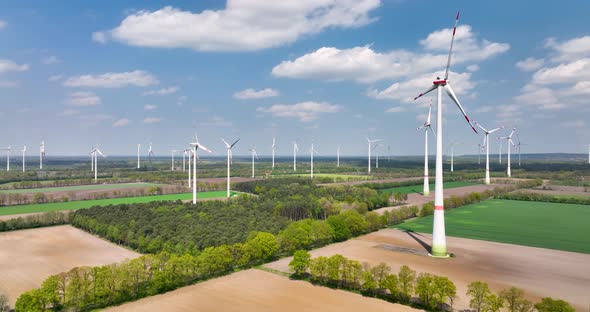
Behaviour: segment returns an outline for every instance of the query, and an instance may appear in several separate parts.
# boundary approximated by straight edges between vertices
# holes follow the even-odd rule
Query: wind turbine
[[[226,147],[227,151],[227,196],[229,199],[230,195],[230,167],[233,156],[232,155],[232,150],[233,146],[241,139],[238,138],[234,143],[230,144],[227,142],[222,138],[222,140]],[[274,139],[273,142],[274,144]]]
[[[273,137],[272,146],[272,169],[276,168],[275,167],[275,156],[276,142],[275,137]]]
[[[387,161],[389,162],[391,159],[391,147],[389,144],[387,147],[388,153],[388,157]]]
[[[337,167],[340,167],[340,146],[338,146],[337,149]]]
[[[6,171],[10,171],[10,156],[11,146],[8,146],[8,147],[3,150],[6,150],[7,152],[7,167]]]
[[[192,146],[193,160],[193,179],[192,183],[193,189],[193,204],[196,204],[197,198],[197,188],[196,173],[197,155],[197,149],[200,148],[205,151],[211,153],[213,152],[201,144],[199,143],[197,135],[195,133],[195,142],[190,143],[191,148]],[[189,166],[190,168],[190,164],[189,162]]]
[[[484,134],[483,146],[485,146],[486,150],[486,165],[485,180],[485,184],[490,184],[489,163],[489,135],[503,128],[504,127],[500,127],[490,130],[489,131],[479,124],[477,122],[476,124],[479,128],[483,130]]]
[[[94,172],[94,155],[95,157],[94,153],[95,153],[94,151],[95,149],[93,145],[91,148],[90,154],[91,162],[91,172]]]
[[[473,126],[455,94],[448,80],[450,66],[454,39],[459,18],[459,13],[458,11],[453,32],[445,72],[444,79],[437,78],[429,89],[415,98],[415,100],[434,90],[437,90],[437,141],[435,188],[435,195],[434,206],[435,204],[433,232],[432,255],[436,257],[447,257],[446,240],[444,218],[444,203],[443,180],[442,151],[442,139],[443,135],[442,128],[442,90],[444,89],[451,99],[457,106],[474,132],[478,133]]]
[[[188,156],[188,186],[190,189],[192,180],[191,178],[191,174],[192,172],[191,168],[192,148],[188,148],[184,150]]]
[[[46,142],[42,141],[40,147],[40,169],[43,169],[43,160],[45,156],[45,143]]]
[[[253,147],[248,150],[252,152],[252,178],[255,178],[255,156],[257,160],[258,158],[258,156],[256,150],[255,151],[255,146],[251,146]]]
[[[298,146],[296,141],[293,141],[293,170],[296,171],[296,154],[299,150]]]
[[[148,161],[151,166],[152,160],[152,156],[153,158],[154,153],[152,149],[152,144],[150,141],[148,151]]]
[[[140,169],[140,149],[141,145],[139,144],[137,144],[137,169]]]
[[[314,169],[314,153],[317,154],[318,154],[314,147],[314,143],[311,144],[310,153],[311,163],[310,178],[313,179]]]
[[[374,143],[381,141],[380,139],[370,140],[372,139],[366,138],[368,143],[368,173],[370,176],[371,172],[371,154],[373,142]]]
[[[427,121],[423,125],[417,128],[417,130],[424,130],[425,141],[424,168],[424,178],[423,195],[425,196],[429,195],[429,178],[428,155],[428,130],[435,134],[431,126],[431,114],[432,106],[430,103],[428,112]]]
[[[183,172],[187,171],[186,170],[186,161],[187,149],[184,149],[183,152]],[[190,161],[190,158],[189,159]]]
[[[178,151],[176,150],[171,150],[171,171],[174,171],[175,167],[174,169],[174,154]]]
[[[463,143],[456,142],[452,142],[450,146],[451,154],[451,167],[450,171],[453,172],[454,172],[454,146],[462,144]]]
[[[27,148],[25,144],[23,147],[23,150],[21,150],[22,154],[22,171],[25,172],[26,162],[25,164],[25,160],[26,152]]]
[[[503,163],[502,162],[502,144],[500,141],[499,146],[499,164]]]
[[[91,155],[93,159],[94,175],[95,184],[97,181],[97,158],[97,154],[100,154],[103,158],[107,158],[106,157],[98,148],[93,148],[91,152]]]
[[[518,165],[520,168],[521,164],[521,147],[522,145],[526,145],[528,144],[523,144],[520,140],[518,133],[516,133],[517,138],[518,142],[515,147],[518,151]]]
[[[516,128],[513,128],[511,132],[508,136],[497,138],[501,140],[503,139],[507,140],[507,176],[510,177],[511,177],[511,145],[513,146],[515,145],[512,140],[512,137],[516,130]]]
[[[375,152],[376,164],[376,168],[379,168],[379,156],[377,148],[381,145],[378,143],[374,145],[373,149]]]

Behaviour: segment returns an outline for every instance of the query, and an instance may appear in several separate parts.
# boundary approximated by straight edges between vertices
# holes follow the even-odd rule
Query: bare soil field
[[[217,311],[266,312],[280,311],[285,312],[319,311],[328,312],[388,311],[401,312],[418,310],[398,304],[393,304],[382,300],[366,297],[352,293],[320,286],[315,286],[307,282],[291,280],[285,277],[255,269],[251,269],[175,290],[165,294],[150,297],[105,310],[110,312],[155,311],[181,312],[186,311],[204,311],[213,312]]]
[[[546,190],[541,187],[536,188],[532,189],[526,190],[527,192],[551,195],[573,196],[590,197],[590,192],[586,192],[584,187],[567,186],[551,185],[545,185]]]
[[[10,305],[13,306],[19,295],[25,291],[39,286],[49,276],[66,271],[79,266],[96,266],[114,263],[140,256],[139,254],[103,240],[71,226],[57,226],[51,227],[0,233],[0,290],[9,295]]]
[[[467,286],[470,282],[478,280],[487,282],[494,292],[513,286],[524,289],[530,299],[535,301],[542,297],[548,296],[565,300],[581,311],[585,311],[590,303],[588,292],[590,288],[590,255],[585,254],[522,246],[459,238],[447,237],[448,252],[454,253],[456,257],[445,259],[435,259],[424,255],[425,249],[422,244],[430,244],[432,236],[416,233],[409,234],[396,229],[385,229],[364,236],[311,251],[313,257],[338,254],[374,265],[383,262],[392,267],[396,273],[402,265],[408,265],[418,272],[427,272],[449,277],[456,285],[459,298],[455,304],[455,308],[464,309],[468,307],[469,299],[465,294]],[[269,268],[287,272],[290,257],[265,265]],[[414,249],[416,253],[394,251],[396,246]]]

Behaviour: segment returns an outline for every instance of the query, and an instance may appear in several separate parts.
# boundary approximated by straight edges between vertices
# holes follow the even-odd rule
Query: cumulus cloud
[[[324,47],[289,61],[284,61],[273,68],[272,74],[277,77],[283,77],[303,79],[314,79],[328,81],[352,80],[362,83],[369,83],[386,79],[398,79],[433,71],[437,69],[444,70],[443,66],[446,63],[451,29],[446,29],[432,32],[424,39],[420,43],[424,51],[416,52],[400,49],[387,52],[376,52],[369,46],[356,47],[347,49],[340,49],[333,47]],[[510,44],[492,42],[485,40],[478,40],[468,24],[458,27],[456,36],[453,64],[462,64],[468,62],[482,61],[505,52],[510,48]]]
[[[61,61],[57,56],[51,55],[52,56],[47,56],[42,58],[41,60],[43,64],[48,65],[55,64],[61,62]]]
[[[401,106],[396,106],[398,107],[392,107],[386,110],[385,112],[390,113],[394,113],[405,112],[406,110],[406,108]]]
[[[317,33],[329,28],[343,28],[358,27],[371,23],[374,19],[368,14],[381,5],[379,0],[334,0],[312,1],[290,0],[273,1],[259,0],[242,0],[238,1],[227,1],[225,8],[218,10],[206,10],[196,13],[175,8],[168,6],[155,11],[138,11],[127,16],[115,29],[92,33],[93,40],[102,43],[110,39],[134,46],[164,48],[187,48],[199,51],[248,51],[280,46],[294,42],[303,36]]]
[[[341,110],[340,106],[324,102],[306,101],[308,102],[302,102],[290,105],[284,104],[276,104],[269,107],[258,107],[257,111],[265,113],[269,113],[277,117],[282,117],[295,118],[302,122],[309,122],[317,119],[320,114],[329,113],[335,113]]]
[[[556,38],[550,38],[546,39],[545,43],[545,47],[553,50],[553,55],[552,60],[556,62],[564,62],[573,61],[581,57],[587,57],[590,53],[590,36],[582,36],[561,42],[557,42]]]
[[[179,88],[175,86],[172,87],[164,88],[156,90],[151,90],[143,93],[143,95],[167,95],[175,93],[179,90]]]
[[[50,82],[55,82],[61,80],[63,77],[63,75],[53,75],[48,78],[49,83]]]
[[[97,75],[85,75],[70,77],[63,82],[63,85],[69,87],[84,87],[107,88],[119,88],[129,86],[133,86],[144,87],[157,84],[159,83],[156,77],[146,71],[140,70],[134,70],[136,71],[116,73],[112,72]]]
[[[153,117],[148,117],[144,119],[143,122],[147,124],[152,124],[159,123],[161,120],[161,118]]]
[[[19,65],[13,61],[5,59],[0,59],[0,74],[8,72],[19,72],[26,71],[30,68],[28,64],[23,64]]]
[[[122,118],[115,121],[112,126],[115,127],[122,127],[127,126],[130,122],[130,120],[126,118]]]
[[[144,110],[149,111],[158,109],[157,108],[157,106],[155,105],[148,104],[144,105]]]
[[[368,89],[367,96],[377,99],[397,100],[401,102],[410,103],[415,103],[414,99],[420,92],[424,91],[432,85],[433,72],[432,73],[424,74],[419,77],[400,82],[394,83],[385,89],[384,90]],[[458,95],[466,95],[475,87],[475,83],[471,81],[471,73],[458,73],[452,72],[448,75],[453,78],[451,83],[454,91]]]
[[[524,71],[533,71],[538,69],[542,67],[545,61],[543,58],[537,58],[529,57],[516,63],[517,68]]]
[[[243,100],[246,99],[259,99],[264,98],[275,97],[279,95],[279,91],[274,89],[268,88],[263,89],[258,91],[251,88],[234,93],[234,98]]]
[[[86,106],[93,106],[97,105],[101,103],[101,98],[92,92],[86,91],[82,91],[78,92],[75,92],[68,94],[68,98],[66,100],[66,104],[73,106],[77,106],[81,107]]]

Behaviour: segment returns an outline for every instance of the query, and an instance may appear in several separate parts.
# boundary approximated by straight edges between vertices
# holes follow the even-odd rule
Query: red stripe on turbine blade
[[[434,208],[434,210],[444,210],[444,206],[440,205],[439,207],[439,205],[435,205]]]
[[[456,31],[456,27],[454,27],[453,32],[452,36],[453,35],[454,36]]]

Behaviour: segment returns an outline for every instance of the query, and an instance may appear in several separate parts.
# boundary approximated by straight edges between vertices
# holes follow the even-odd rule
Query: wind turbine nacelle
[[[444,79],[439,79],[441,80],[437,80],[433,81],[433,84],[436,85],[442,85],[442,86],[446,85],[447,81]]]

